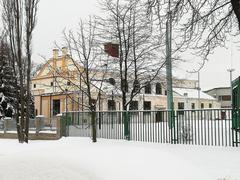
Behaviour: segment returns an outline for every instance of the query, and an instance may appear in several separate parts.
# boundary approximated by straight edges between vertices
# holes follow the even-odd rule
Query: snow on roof
[[[173,91],[179,95],[182,96],[190,98],[198,98],[198,91],[197,89],[181,88],[173,88]],[[214,100],[216,99],[211,96],[201,91],[200,92],[200,98],[203,99]]]
[[[121,93],[119,89],[118,89],[114,86],[107,82],[103,82],[97,81],[99,82],[93,82],[93,86],[95,86],[95,88],[100,89],[105,93],[108,95],[112,94],[112,91],[115,95],[119,95]]]

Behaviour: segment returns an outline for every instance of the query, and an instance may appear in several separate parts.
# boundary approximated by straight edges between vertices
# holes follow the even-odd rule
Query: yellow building
[[[71,87],[67,79],[63,77],[68,77],[74,76],[74,71],[71,67],[73,63],[71,59],[67,53],[67,49],[63,47],[61,56],[59,56],[59,50],[54,48],[53,53],[53,57],[46,62],[45,64],[37,74],[32,80],[32,92],[35,98],[35,103],[36,115],[43,115],[50,118],[58,114],[67,110],[72,111],[77,110],[81,107],[78,107],[77,102],[71,100],[76,97],[73,87]]]

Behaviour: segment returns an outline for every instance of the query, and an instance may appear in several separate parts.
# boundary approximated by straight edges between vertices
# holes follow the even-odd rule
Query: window
[[[133,92],[135,93],[139,92],[140,88],[140,84],[138,80],[135,80],[133,84]]]
[[[144,101],[144,110],[151,110],[151,101]]]
[[[191,109],[195,109],[195,103],[192,103],[191,105]]]
[[[60,100],[53,100],[53,116],[54,116],[58,114],[60,114]]]
[[[162,93],[162,88],[160,83],[156,83],[156,94],[157,94],[161,95]]]
[[[178,102],[178,109],[184,109],[184,102]]]
[[[224,96],[219,96],[218,99],[220,101],[231,101],[231,96],[229,95],[222,95]]]
[[[179,102],[178,105],[178,109],[184,109],[184,102]],[[183,115],[184,113],[184,111],[178,111],[179,116],[180,115]]]
[[[184,102],[178,102],[178,108],[179,110],[183,110],[184,108]],[[184,111],[178,111],[179,116],[180,115],[183,115],[184,113]]]
[[[33,88],[36,88],[36,84],[32,85],[35,87]]]
[[[108,100],[108,110],[113,111],[111,110],[116,110],[116,104],[114,100]]]
[[[68,80],[67,85],[70,86],[71,84],[70,80],[69,82]]]
[[[91,108],[90,106],[91,110],[95,111],[96,109],[96,103],[97,103],[96,99],[91,99]]]
[[[210,102],[209,104],[209,108],[212,108],[212,104]]]
[[[96,106],[97,100],[95,99],[91,99],[91,101],[92,105]]]
[[[122,79],[121,84],[122,91],[123,90],[126,92],[128,92],[128,82],[124,79]]]
[[[229,95],[224,95],[226,96],[222,96],[222,101],[231,101],[231,96]]]
[[[155,116],[156,120],[156,122],[163,122],[164,120],[164,111],[157,111]]]
[[[145,90],[145,94],[151,94],[151,86],[150,82],[146,82]]]
[[[201,109],[204,109],[204,103],[201,103]]]
[[[222,100],[222,96],[218,96],[218,101],[221,101]]]
[[[53,82],[52,81],[50,85],[53,86]]]
[[[109,78],[108,80],[109,84],[113,85],[113,87],[116,83],[114,78]]]
[[[165,90],[165,95],[167,95],[167,90]]]
[[[132,101],[130,104],[130,105],[129,109],[132,110],[138,110],[138,101]]]

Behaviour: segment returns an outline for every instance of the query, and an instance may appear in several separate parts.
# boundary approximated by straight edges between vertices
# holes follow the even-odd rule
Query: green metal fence
[[[240,76],[233,81],[232,82],[232,109],[233,107],[232,114],[232,120],[233,138],[233,144],[236,144],[237,147],[239,142],[238,133],[239,131],[240,133]]]
[[[232,109],[202,109],[200,110],[178,110],[173,112],[167,111],[117,111],[97,112],[96,120],[97,126],[97,138],[118,139],[124,139],[136,141],[184,144],[218,146],[238,146],[238,131],[234,131],[232,128]],[[64,121],[66,125],[66,135],[69,136],[91,137],[91,112],[69,112],[64,114]],[[172,115],[172,119],[168,117]],[[169,123],[169,118],[172,121]]]

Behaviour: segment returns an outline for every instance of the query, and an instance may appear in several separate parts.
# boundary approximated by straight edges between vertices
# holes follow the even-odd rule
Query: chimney
[[[54,59],[58,59],[59,50],[57,49],[53,49],[53,57]]]
[[[62,70],[65,71],[67,70],[68,60],[67,56],[68,52],[68,51],[67,47],[62,47]]]
[[[68,48],[66,47],[62,47],[62,57],[63,57],[67,56],[68,52]]]

